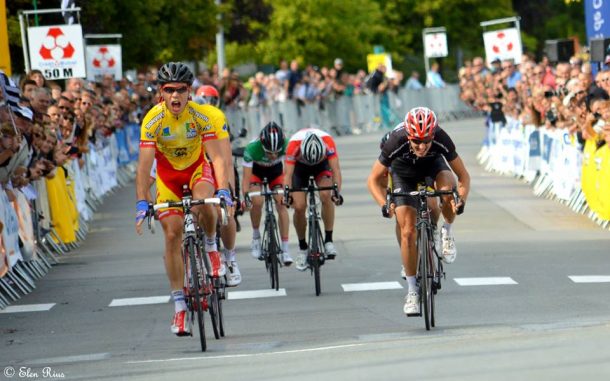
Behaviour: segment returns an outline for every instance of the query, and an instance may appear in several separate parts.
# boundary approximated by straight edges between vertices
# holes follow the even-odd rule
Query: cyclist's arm
[[[383,206],[386,202],[387,174],[388,170],[378,159],[374,164],[371,171],[367,181],[367,184],[369,191],[379,206]]]
[[[205,149],[211,160],[214,164],[214,169],[215,177],[219,189],[229,189],[230,173],[232,169],[232,155],[230,143],[228,138],[209,140],[204,141]]]
[[[284,185],[290,187],[288,188],[292,188],[292,180],[294,172],[295,165],[294,164],[290,164],[285,162],[284,167]]]
[[[461,199],[465,202],[468,196],[470,189],[470,176],[461,158],[458,155],[455,159],[449,162],[450,167],[457,176],[458,180],[458,193]]]
[[[329,165],[331,169],[333,182],[337,184],[339,193],[341,190],[342,179],[341,172],[339,162],[339,160],[337,156],[336,156],[329,159],[328,158]]]
[[[150,174],[155,156],[155,146],[148,147],[140,146],[138,164],[136,176],[136,200],[151,200],[150,191],[149,191],[151,183]]]
[[[250,181],[252,174],[252,167],[245,166],[243,167],[242,190],[244,194],[244,195],[248,192],[249,192],[250,185]]]

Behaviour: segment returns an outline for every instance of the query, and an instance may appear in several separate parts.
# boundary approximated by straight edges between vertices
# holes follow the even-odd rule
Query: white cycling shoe
[[[229,287],[236,287],[241,283],[242,279],[240,271],[238,265],[236,261],[226,262],[226,285]]]
[[[420,314],[420,297],[418,292],[408,292],[405,298],[405,303],[403,308],[403,312],[408,316],[415,316]]]
[[[332,260],[336,258],[337,252],[333,242],[326,242],[324,245],[324,249],[327,259]]]
[[[293,262],[293,260],[291,256],[290,256],[288,252],[283,252],[280,254],[280,258],[284,266],[289,267]]]
[[[447,232],[443,227],[442,232],[442,258],[445,263],[452,263],[455,261],[457,254],[457,250],[455,244],[455,240],[452,234]]]
[[[259,238],[257,239],[252,239],[251,246],[251,254],[253,258],[257,259],[261,259],[262,252],[261,251],[261,239]]]
[[[295,266],[298,271],[304,271],[308,268],[307,259],[307,250],[299,250],[295,263]]]

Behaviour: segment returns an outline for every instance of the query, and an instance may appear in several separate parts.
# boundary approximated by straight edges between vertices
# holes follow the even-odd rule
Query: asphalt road
[[[408,318],[401,312],[406,286],[399,276],[400,264],[392,221],[382,218],[366,189],[365,179],[378,153],[379,134],[337,138],[343,172],[345,205],[337,210],[335,235],[339,256],[322,268],[322,295],[316,298],[312,276],[286,267],[280,273],[281,296],[253,298],[241,292],[267,290],[270,284],[263,264],[249,256],[250,228],[248,218],[242,218],[243,230],[238,236],[238,257],[244,280],[238,288],[230,290],[225,306],[226,337],[216,341],[208,328],[208,351],[201,354],[197,337],[176,338],[168,331],[173,311],[162,261],[162,234],[136,236],[133,226],[134,187],[125,188],[108,198],[92,223],[87,240],[77,251],[69,254],[16,307],[36,305],[41,311],[0,313],[0,379],[40,379],[55,375],[57,379],[168,380],[200,378],[230,380],[327,380],[427,379],[472,380],[540,380],[607,379],[610,375],[610,264],[610,233],[555,201],[535,198],[529,186],[518,180],[487,173],[474,160],[484,131],[482,119],[445,123],[472,175],[472,191],[465,213],[454,226],[459,258],[446,268],[447,280],[437,298],[437,327],[427,332],[422,318]],[[113,305],[127,303],[126,298],[146,298],[151,304]],[[584,276],[599,276],[597,283],[582,283]],[[291,226],[292,249],[295,253],[295,234]],[[351,287],[369,288],[363,291],[345,291]]]

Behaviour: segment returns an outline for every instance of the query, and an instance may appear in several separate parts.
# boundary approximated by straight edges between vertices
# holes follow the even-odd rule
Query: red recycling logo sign
[[[43,41],[42,45],[40,48],[39,53],[43,60],[55,60],[72,58],[74,54],[75,50],[73,46],[67,38],[61,28],[57,27],[51,27],[48,31],[46,36]]]
[[[63,79],[76,77],[81,78],[86,76],[82,28],[78,23],[73,25],[54,25],[34,27],[28,27],[27,32],[30,67],[42,71],[46,79]]]
[[[515,28],[507,28],[501,30],[491,31],[482,33],[485,47],[486,59],[487,63],[489,64],[496,59],[503,60],[513,60],[515,64],[521,63],[522,47],[520,32]]]
[[[103,68],[112,68],[115,66],[116,62],[114,58],[110,53],[108,47],[102,45],[97,51],[92,61],[92,65],[96,68],[100,69]]]

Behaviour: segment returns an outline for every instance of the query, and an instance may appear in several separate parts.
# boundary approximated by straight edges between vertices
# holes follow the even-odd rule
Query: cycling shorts
[[[324,177],[332,178],[332,171],[328,162],[328,159],[325,160],[315,165],[310,166],[296,161],[292,182],[292,188],[306,188],[308,185],[310,175],[313,176],[316,182],[320,181]]]
[[[267,178],[268,183],[270,188],[272,189],[279,186],[281,187],[283,183],[283,165],[281,162],[277,164],[272,166],[261,166],[254,163],[252,170],[252,175],[250,179],[250,184],[262,184],[264,178]]]
[[[395,171],[390,171],[391,181],[393,188],[391,189],[395,192],[409,192],[418,190],[420,186],[424,185],[428,187],[434,187],[434,183],[436,178],[439,173],[446,170],[450,172],[450,168],[446,161],[442,156],[438,156],[434,161],[420,168],[420,173],[415,177],[403,177],[396,175]],[[394,196],[394,202],[396,207],[403,206],[410,206],[417,209],[417,200],[415,197],[407,196]]]
[[[215,183],[212,170],[210,166],[205,160],[201,160],[182,170],[178,170],[160,165],[157,165],[157,177],[156,184],[157,190],[156,203],[172,201],[180,201],[182,198],[182,188],[185,183],[192,189],[200,182],[206,182],[214,186]],[[165,208],[159,210],[159,219],[172,215],[183,215],[181,208]]]

